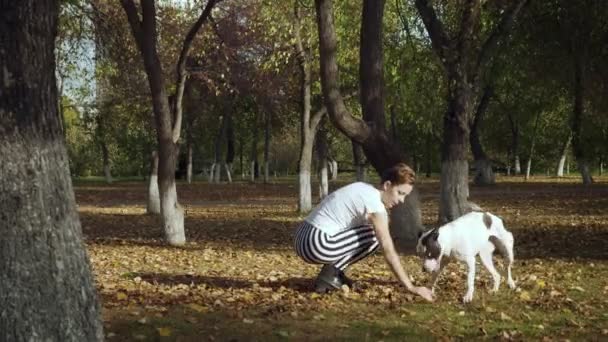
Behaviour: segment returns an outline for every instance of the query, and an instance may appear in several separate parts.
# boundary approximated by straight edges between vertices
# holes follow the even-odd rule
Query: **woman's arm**
[[[407,290],[421,296],[427,300],[432,301],[432,292],[428,288],[422,287],[417,287],[412,284],[409,277],[402,266],[400,259],[395,249],[389,229],[386,215],[377,213],[370,214],[370,220],[374,227],[375,232],[380,245],[382,248],[385,259],[393,272],[400,282],[405,286]]]

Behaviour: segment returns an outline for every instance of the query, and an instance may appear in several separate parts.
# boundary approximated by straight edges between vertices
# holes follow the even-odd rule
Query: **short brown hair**
[[[408,184],[414,185],[415,179],[415,173],[409,166],[404,163],[399,163],[385,170],[382,174],[381,179],[382,183],[389,181],[395,185]]]

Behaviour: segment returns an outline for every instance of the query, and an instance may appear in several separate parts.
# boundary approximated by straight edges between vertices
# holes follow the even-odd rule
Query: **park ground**
[[[350,268],[347,274],[357,282],[357,288],[320,296],[313,292],[311,283],[318,270],[317,266],[305,264],[291,251],[293,229],[302,218],[296,213],[297,191],[294,180],[274,179],[272,184],[207,184],[203,182],[178,185],[179,198],[186,211],[187,245],[183,248],[170,248],[163,243],[160,218],[145,214],[146,188],[144,182],[119,182],[109,185],[86,181],[75,181],[75,189],[82,226],[101,302],[106,338],[110,341],[267,341],[280,340],[303,341],[326,340],[372,341],[497,339],[502,340],[608,340],[608,178],[598,178],[596,185],[580,186],[578,178],[534,178],[525,183],[521,177],[500,177],[494,187],[471,187],[471,200],[503,218],[516,238],[514,276],[519,287],[514,291],[502,284],[498,294],[487,293],[492,280],[485,269],[478,268],[474,301],[466,306],[460,302],[465,286],[464,268],[457,263],[450,264],[440,280],[435,303],[427,303],[407,293],[397,283],[379,253]],[[422,180],[419,185],[424,223],[430,227],[436,223],[439,186],[436,179]],[[422,285],[427,279],[416,256],[403,256],[402,261],[416,282]]]

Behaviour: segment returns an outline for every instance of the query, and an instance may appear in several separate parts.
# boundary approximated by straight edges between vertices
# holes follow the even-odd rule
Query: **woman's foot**
[[[352,289],[354,284],[353,280],[347,277],[343,271],[339,271],[339,277],[343,284],[347,285],[350,289]]]
[[[341,271],[332,265],[326,264],[322,268],[314,283],[316,293],[324,293],[332,291],[336,289],[340,289],[345,282],[343,280],[341,276]]]

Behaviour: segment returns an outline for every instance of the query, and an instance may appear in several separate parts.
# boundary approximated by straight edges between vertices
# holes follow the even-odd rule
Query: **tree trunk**
[[[257,150],[258,142],[258,130],[257,119],[258,115],[256,112],[254,120],[253,135],[251,146],[250,158],[251,166],[251,182],[255,182],[255,180],[258,174],[258,154]]]
[[[571,132],[568,136],[568,137],[562,146],[562,147],[560,151],[560,158],[557,165],[556,174],[557,177],[563,177],[564,175],[564,166],[566,161],[568,150],[569,147],[571,142],[572,136]]]
[[[492,86],[486,87],[482,96],[473,120],[471,125],[470,138],[471,151],[472,151],[474,158],[475,172],[474,183],[481,186],[488,185],[495,185],[495,177],[492,169],[492,165],[483,149],[479,135],[479,127],[486,111],[493,92]]]
[[[187,180],[188,184],[192,184],[192,178],[193,158],[193,147],[191,142],[188,142],[187,149]]]
[[[439,221],[442,224],[452,221],[466,213],[470,208],[468,201],[469,192],[468,181],[468,160],[467,160],[469,129],[467,121],[467,114],[470,110],[470,98],[466,95],[469,89],[455,89],[453,94],[449,100],[448,110],[444,116],[444,128],[442,148],[442,155],[440,188]],[[458,87],[466,86],[466,81],[455,81],[449,81],[449,84],[454,84]]]
[[[581,175],[583,184],[588,185],[593,183],[593,179],[590,172],[587,154],[582,145],[582,122],[583,118],[585,89],[584,76],[584,67],[586,59],[584,52],[576,51],[575,54],[575,63],[574,102],[573,113],[571,121],[572,139],[572,144],[574,155],[576,159],[579,171]]]
[[[396,119],[396,115],[395,106],[391,104],[390,109],[391,129],[391,137],[394,142],[398,142],[397,124]]]
[[[221,122],[216,137],[214,147],[215,147],[214,162],[215,167],[214,172],[213,181],[216,183],[220,183],[221,177],[221,162],[222,164],[221,158],[222,146],[227,137],[228,125],[228,114],[225,114],[220,117]]]
[[[209,0],[199,18],[189,31],[183,43],[176,70],[176,92],[172,107],[169,104],[163,72],[157,50],[156,8],[154,0],[144,0],[140,1],[141,9],[141,14],[133,0],[121,0],[121,4],[127,16],[132,33],[142,57],[151,93],[156,124],[156,128],[159,151],[159,189],[161,204],[161,213],[166,240],[170,245],[181,246],[185,244],[184,218],[184,211],[177,199],[175,176],[176,163],[178,151],[178,143],[181,131],[182,109],[182,98],[184,90],[186,77],[185,67],[187,55],[194,37],[211,12],[217,0]]]
[[[351,139],[352,148],[353,152],[353,163],[355,167],[356,171],[356,180],[363,182],[367,181],[366,176],[365,168],[365,164],[363,152],[361,147],[358,143]]]
[[[264,182],[265,184],[269,182],[269,176],[270,172],[269,168],[270,162],[269,164],[269,159],[271,132],[271,122],[272,112],[268,109],[265,114],[265,128],[264,151]]]
[[[328,183],[328,172],[327,167],[328,163],[327,159],[327,131],[323,127],[318,130],[317,135],[317,153],[319,181],[319,198],[322,199],[327,196],[329,192]]]
[[[103,166],[105,182],[108,184],[112,184],[113,180],[112,179],[109,154],[108,148],[106,143],[102,139],[101,143],[103,162]]]
[[[525,178],[527,181],[530,177],[531,167],[531,163],[533,156],[538,127],[540,119],[540,112],[539,112],[536,117],[532,135],[531,143],[530,147],[529,156],[527,163]]]
[[[600,156],[599,169],[599,176],[603,176],[604,170],[604,161],[603,157]]]
[[[426,177],[429,178],[431,177],[432,171],[432,134],[428,133],[427,132],[425,141],[426,153],[425,159],[426,161]]]
[[[331,179],[332,181],[336,181],[338,178],[338,164],[336,160],[332,158],[330,158],[329,163],[331,170]]]
[[[245,180],[245,176],[244,159],[244,140],[241,133],[240,135],[239,133],[239,162],[241,174],[241,179],[244,180]]]
[[[60,1],[21,0],[0,2],[0,81],[0,157],[0,203],[2,207],[0,216],[0,341],[103,341],[103,328],[100,318],[100,310],[90,266],[84,243],[68,166],[69,161],[64,142],[57,104],[57,86],[55,74],[55,45]]]
[[[228,183],[232,183],[232,167],[235,155],[235,144],[233,124],[232,115],[231,110],[232,112],[232,106],[229,106],[229,112],[225,115],[227,115],[227,127],[226,132],[227,146],[225,162],[224,168],[226,172]]]
[[[160,198],[158,184],[158,163],[159,165],[158,154],[156,150],[151,153],[150,175],[148,185],[148,190],[147,213],[150,214],[161,214]]]

